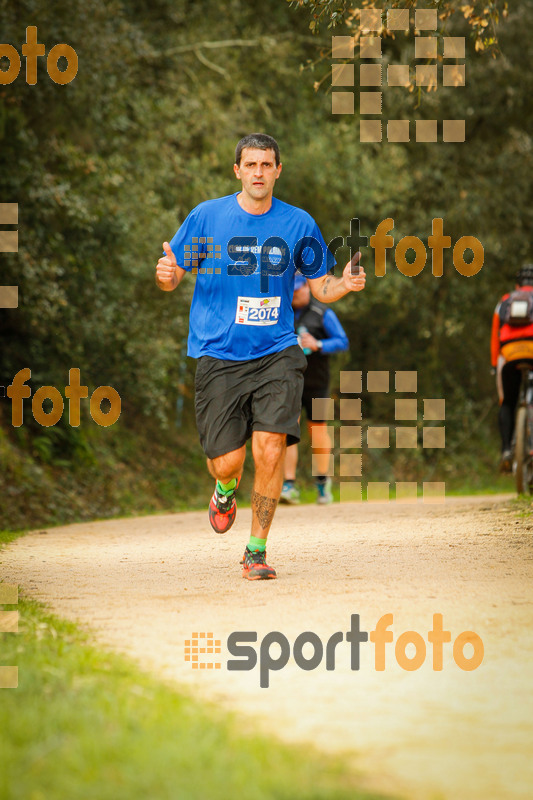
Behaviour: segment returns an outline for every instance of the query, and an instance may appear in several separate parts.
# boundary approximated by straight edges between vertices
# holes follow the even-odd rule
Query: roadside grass
[[[20,529],[16,531],[4,530],[0,530],[0,550],[2,545],[8,544],[10,542],[24,535],[27,531],[23,529]]]
[[[91,646],[88,634],[52,615],[37,602],[20,597],[18,607],[20,615],[19,633],[1,633],[2,663],[19,666],[19,688],[0,690],[0,745],[2,756],[0,795],[3,800],[191,800],[227,800],[240,797],[255,800],[373,800],[385,797],[358,789],[362,781],[339,759],[330,758],[303,747],[286,746],[243,729],[237,719],[151,678],[125,658]]]
[[[529,495],[520,495],[511,501],[512,507],[516,513],[516,516],[520,518],[528,519],[533,516],[533,497]]]
[[[485,484],[466,485],[464,484],[459,486],[446,483],[445,494],[446,497],[462,497],[479,495],[504,494],[515,492],[515,488],[512,479],[502,479],[499,484],[488,482]],[[299,485],[300,493],[300,504],[312,504],[316,503],[317,492],[314,486],[307,483],[304,485]],[[332,486],[332,492],[335,503],[340,502],[340,491],[338,482],[334,482]],[[390,484],[387,499],[387,493],[383,496],[383,500],[395,501],[396,496],[394,484]],[[363,484],[361,492],[361,501],[365,503],[368,499],[367,487]],[[423,498],[423,490],[421,484],[417,488],[417,499]],[[239,504],[243,507],[250,505],[245,500]]]
[[[471,481],[467,479],[463,481],[452,481],[446,485],[446,494],[450,496],[466,496],[515,493],[516,489],[513,477],[504,475],[493,478],[488,477],[486,480],[478,481]]]

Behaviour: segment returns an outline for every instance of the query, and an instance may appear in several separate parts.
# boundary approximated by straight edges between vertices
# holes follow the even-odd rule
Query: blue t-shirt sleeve
[[[189,272],[194,267],[199,267],[199,260],[205,257],[206,246],[201,215],[197,207],[191,211],[171,240],[170,245],[175,256],[178,266]]]
[[[336,263],[334,256],[328,248],[316,222],[312,221],[309,231],[306,236],[302,238],[295,249],[294,258],[295,268],[308,278],[317,278],[325,275],[332,270]]]
[[[322,341],[322,353],[329,355],[338,352],[348,350],[349,346],[349,341],[343,328],[335,313],[332,309],[326,309],[323,318],[323,326],[327,336]]]

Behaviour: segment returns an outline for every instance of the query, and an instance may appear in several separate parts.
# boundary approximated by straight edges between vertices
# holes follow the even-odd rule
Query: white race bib
[[[259,326],[274,325],[278,322],[281,297],[238,297],[236,314],[235,319],[236,324]]]

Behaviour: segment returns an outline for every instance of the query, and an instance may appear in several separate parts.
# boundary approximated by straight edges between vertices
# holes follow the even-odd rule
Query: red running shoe
[[[240,476],[235,487],[229,494],[224,495],[218,491],[218,482],[216,483],[214,492],[209,505],[209,520],[211,525],[215,532],[222,534],[227,532],[231,527],[235,520],[237,508],[235,494],[240,481]]]
[[[268,579],[272,579],[276,578],[276,571],[266,563],[266,551],[251,551],[246,547],[243,560],[243,576],[249,580]]]

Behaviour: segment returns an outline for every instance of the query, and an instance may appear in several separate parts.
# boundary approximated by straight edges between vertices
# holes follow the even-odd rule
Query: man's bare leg
[[[317,502],[320,504],[326,504],[333,501],[333,497],[331,491],[331,479],[329,476],[330,457],[332,445],[328,427],[325,423],[308,422],[308,429],[312,444],[313,460],[313,470],[317,491]]]
[[[207,458],[207,466],[210,473],[214,478],[219,480],[223,484],[225,484],[241,475],[246,453],[246,447],[244,444],[241,448],[212,459]]]
[[[286,435],[282,434],[259,431],[254,431],[252,438],[252,451],[255,467],[255,478],[251,497],[252,515],[252,536],[261,539],[267,538],[281,491],[283,482],[283,471],[286,449]]]
[[[295,481],[298,461],[298,443],[287,447],[285,460],[284,473],[285,480],[290,480]]]
[[[330,457],[332,446],[331,440],[327,425],[324,423],[308,422],[308,430],[312,445],[313,458],[316,472],[320,475],[327,475],[329,470]]]
[[[276,578],[276,571],[266,563],[266,542],[282,487],[284,462],[286,450],[286,435],[282,434],[258,431],[254,431],[252,438],[252,450],[255,467],[254,486],[251,497],[252,517],[251,536],[243,558],[243,576],[250,580]]]

